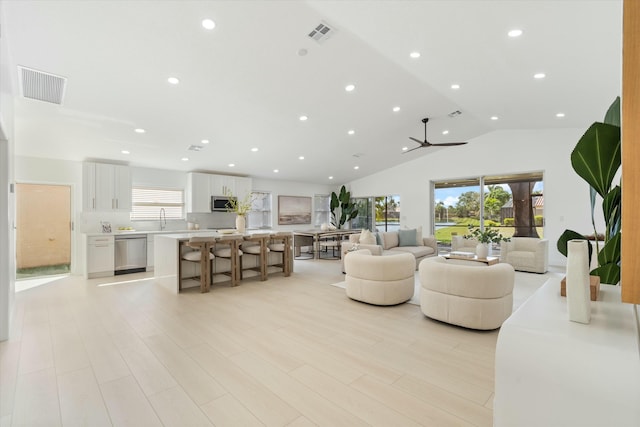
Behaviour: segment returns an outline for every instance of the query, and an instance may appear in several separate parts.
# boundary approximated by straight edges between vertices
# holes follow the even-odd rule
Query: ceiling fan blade
[[[453,146],[464,145],[468,143],[469,142],[454,142],[450,143],[433,143],[430,145],[435,146]]]
[[[428,143],[424,142],[412,137],[410,137],[408,138],[416,142],[422,146],[428,145]]]
[[[416,147],[412,149],[404,151],[403,152],[402,154],[405,154],[418,149],[423,148],[425,147],[421,145],[421,146]]]

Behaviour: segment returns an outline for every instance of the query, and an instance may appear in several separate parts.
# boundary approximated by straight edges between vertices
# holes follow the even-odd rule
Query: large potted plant
[[[358,213],[358,210],[355,204],[351,202],[350,192],[346,190],[345,186],[343,185],[340,190],[339,195],[332,191],[330,203],[331,219],[331,224],[338,229],[341,229],[345,223],[357,217]],[[340,208],[340,216],[338,217],[336,212],[336,208]]]
[[[621,222],[621,185],[613,185],[613,181],[616,176],[621,165],[620,110],[620,98],[617,97],[607,111],[603,122],[596,122],[591,125],[580,139],[571,154],[571,163],[575,172],[590,185],[590,194],[591,219],[595,236],[599,234],[597,230],[594,216],[597,194],[602,198],[602,207],[605,223],[604,246],[600,249],[597,239],[595,244],[598,267],[591,271],[591,275],[600,276],[600,283],[617,284],[620,280]],[[572,230],[566,230],[557,241],[557,248],[563,255],[567,256],[567,241],[574,239],[587,240],[583,234]],[[592,248],[589,244],[589,260],[592,255]]]
[[[510,238],[504,236],[495,229],[488,227],[483,230],[479,228],[468,225],[469,234],[462,236],[466,239],[474,239],[479,242],[476,248],[476,254],[478,258],[485,259],[490,255],[491,244],[494,243],[506,242],[510,241]]]

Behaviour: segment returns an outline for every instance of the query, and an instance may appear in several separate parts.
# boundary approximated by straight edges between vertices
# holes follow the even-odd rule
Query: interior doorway
[[[71,187],[64,185],[32,184],[16,184],[16,279],[23,279],[60,274],[69,274],[71,266]]]

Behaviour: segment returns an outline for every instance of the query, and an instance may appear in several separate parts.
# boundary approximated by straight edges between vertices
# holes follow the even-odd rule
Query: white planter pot
[[[236,218],[236,228],[238,232],[239,233],[243,234],[245,232],[246,228],[246,221],[245,216],[241,215],[237,215]]]
[[[476,247],[476,254],[479,259],[486,259],[489,255],[489,248],[490,250],[489,244],[479,243],[478,243]]]

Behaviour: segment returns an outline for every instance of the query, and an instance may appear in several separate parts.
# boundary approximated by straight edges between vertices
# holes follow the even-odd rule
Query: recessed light
[[[345,87],[345,91],[350,92],[351,92],[355,89],[355,85],[351,84],[350,84]]]
[[[394,107],[393,108],[393,112],[398,112],[400,111],[400,107],[398,106]]]
[[[458,84],[452,84],[451,87],[451,89],[455,90],[460,89],[460,85]]]
[[[256,152],[260,150],[256,147],[252,148],[251,149],[252,152]]]
[[[358,170],[359,168],[359,166],[354,166],[354,170]]]
[[[141,134],[146,132],[145,129],[140,128],[137,128],[133,130],[137,133],[140,133]]]
[[[178,78],[174,77],[170,77],[166,80],[171,84],[176,85],[180,82]]]
[[[513,38],[521,36],[523,33],[524,32],[520,29],[513,29],[508,32],[508,36]]]
[[[304,121],[308,120],[308,116],[305,115],[301,115],[299,118],[300,121]]]
[[[498,118],[497,116],[491,116],[491,118],[490,119],[494,121],[499,119]]]
[[[442,133],[444,135],[446,135],[450,132],[447,130],[443,130]]]
[[[537,73],[532,76],[536,79],[544,79],[546,76],[546,74],[544,73]]]
[[[565,114],[563,113],[558,113],[557,112],[556,117],[561,118],[565,117]]]
[[[402,146],[402,151],[407,151],[408,149],[408,147],[404,146],[403,148]]]
[[[235,167],[235,164],[234,163],[230,163],[229,162],[228,167]]]
[[[183,161],[187,161],[190,159],[186,157],[184,157],[180,159]]]
[[[329,176],[328,178],[329,180],[333,180],[334,177],[333,176]]]
[[[273,171],[274,173],[278,173],[280,171],[278,169],[274,169]]]
[[[202,139],[201,142],[203,144],[209,144],[210,141],[207,139]]]
[[[414,59],[416,59],[420,57],[422,55],[419,52],[415,51],[413,52],[411,52],[409,56]]]
[[[354,135],[355,131],[353,130],[349,130],[348,133],[348,135]]]
[[[298,159],[300,160],[304,160],[305,157],[303,156],[299,156]]]
[[[204,19],[202,22],[202,26],[206,29],[210,30],[214,29],[216,25],[214,21],[210,19]]]
[[[122,150],[121,153],[124,154],[130,154],[130,151],[126,150]]]
[[[298,50],[297,53],[298,56],[306,56],[308,52],[308,50],[304,48],[302,48]]]

